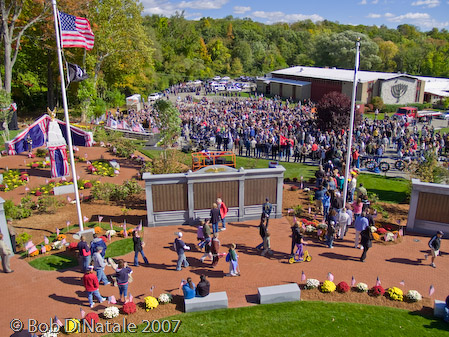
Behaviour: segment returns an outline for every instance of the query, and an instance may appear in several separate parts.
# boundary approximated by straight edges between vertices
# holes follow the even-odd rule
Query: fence
[[[283,181],[285,169],[281,166],[264,169],[235,169],[221,165],[207,166],[195,172],[176,174],[153,175],[149,173],[143,173],[146,187],[147,218],[149,226],[178,225],[186,223],[192,224],[209,217],[212,205],[218,197],[223,200],[228,208],[227,221],[242,221],[260,218],[262,211],[262,205],[268,197],[273,206],[271,217],[278,218],[282,216]]]
[[[421,182],[417,179],[412,179],[412,191],[407,226],[407,230],[419,233],[432,234],[439,230],[445,232],[449,232],[449,185],[438,184]]]

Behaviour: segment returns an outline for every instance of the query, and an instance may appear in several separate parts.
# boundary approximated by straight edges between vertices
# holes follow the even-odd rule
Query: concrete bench
[[[438,300],[434,300],[434,316],[436,317],[443,318],[445,314],[445,310],[444,310],[446,305],[445,301]]]
[[[299,286],[295,283],[288,284],[275,286],[262,287],[258,288],[259,302],[260,304],[275,303],[294,301],[299,301],[301,292]]]
[[[215,292],[208,295],[204,297],[197,297],[190,299],[185,299],[185,312],[204,311],[218,309],[228,308],[228,298],[226,292]]]

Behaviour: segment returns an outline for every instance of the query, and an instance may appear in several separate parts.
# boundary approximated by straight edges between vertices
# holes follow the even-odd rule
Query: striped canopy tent
[[[67,152],[66,148],[67,142],[67,138],[66,123],[62,121],[45,114],[28,127],[7,144],[8,151],[9,155],[15,155],[26,151],[46,145],[49,151],[51,167],[51,174],[52,178],[65,176],[69,175]],[[73,145],[89,147],[93,145],[93,137],[92,133],[70,125]]]

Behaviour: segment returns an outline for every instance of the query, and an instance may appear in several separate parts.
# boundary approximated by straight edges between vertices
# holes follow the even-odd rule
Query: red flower
[[[375,286],[371,289],[371,293],[372,295],[377,297],[378,296],[383,296],[385,292],[384,288],[381,286]]]
[[[89,313],[85,316],[84,320],[86,320],[90,326],[94,326],[94,324],[99,323],[99,318],[98,314],[94,313]]]
[[[39,167],[39,163],[34,163],[30,166],[33,168],[38,168]]]
[[[384,228],[378,228],[377,231],[378,234],[384,234],[388,231]]]
[[[345,293],[349,291],[350,289],[349,285],[345,282],[343,281],[337,284],[337,291],[341,293]]]
[[[42,194],[42,192],[40,191],[36,191],[35,194],[37,196],[41,196]]]
[[[88,182],[87,181],[84,185],[84,188],[91,188],[92,187],[92,183]]]
[[[54,190],[51,190],[50,193],[50,195],[54,195]]]
[[[124,313],[128,314],[128,315],[136,312],[136,307],[135,303],[131,302],[128,302],[124,304],[122,309]]]

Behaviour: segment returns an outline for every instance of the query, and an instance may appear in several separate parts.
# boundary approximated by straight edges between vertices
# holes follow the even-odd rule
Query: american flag
[[[381,281],[380,281],[379,277],[377,277],[376,284],[376,286],[380,286],[381,285]]]
[[[59,19],[60,23],[61,37],[62,47],[80,47],[89,50],[93,49],[94,43],[94,35],[91,29],[89,21],[86,18],[78,17],[61,12],[59,12]]]
[[[356,282],[355,278],[353,277],[355,276],[352,276],[351,285],[353,288],[355,286]]]
[[[84,312],[83,308],[80,308],[80,310],[81,318],[84,319],[86,315],[85,310]]]
[[[116,304],[117,303],[116,300],[115,296],[113,295],[108,298],[108,303],[112,304]]]
[[[329,281],[333,282],[334,278],[333,274],[330,272],[329,272],[327,277]]]
[[[54,320],[58,326],[59,325],[61,328],[63,325],[63,323],[59,320],[57,316],[56,315]]]
[[[435,290],[434,286],[432,284],[429,289],[429,296],[432,296],[434,294]]]
[[[303,270],[301,276],[301,280],[302,282],[306,281],[306,276]]]

